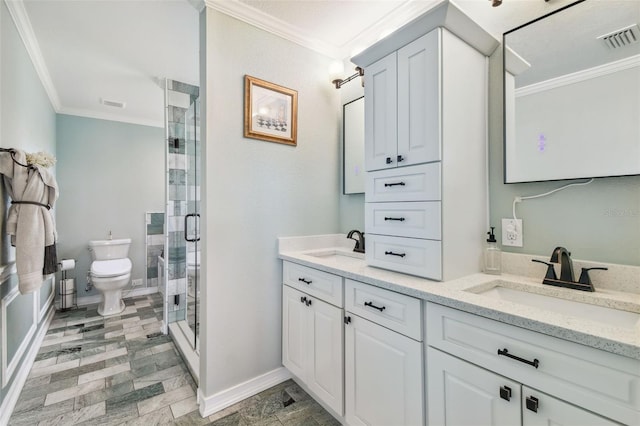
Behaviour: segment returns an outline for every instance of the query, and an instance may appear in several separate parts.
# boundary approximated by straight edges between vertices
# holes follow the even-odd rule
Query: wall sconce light
[[[343,84],[345,84],[350,81],[357,77],[363,77],[364,75],[364,69],[360,67],[355,67],[356,73],[350,76],[345,79],[336,78],[332,80],[332,84],[334,84],[336,89],[340,89]],[[363,79],[362,84],[364,87],[364,81]]]

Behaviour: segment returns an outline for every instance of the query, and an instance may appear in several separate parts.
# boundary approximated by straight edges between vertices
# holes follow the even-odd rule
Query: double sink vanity
[[[640,268],[609,265],[609,271],[594,274],[595,293],[541,285],[544,270],[525,255],[503,253],[503,275],[474,274],[442,283],[368,266],[362,253],[352,252],[354,243],[343,235],[279,238],[279,256],[283,263],[283,364],[303,386],[337,418],[348,425],[376,425],[546,424],[550,420],[569,425],[640,424],[640,315]]]

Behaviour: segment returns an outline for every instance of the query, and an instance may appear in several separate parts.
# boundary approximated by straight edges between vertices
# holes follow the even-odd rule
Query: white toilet
[[[129,283],[131,276],[132,262],[127,256],[132,239],[114,239],[112,240],[94,240],[89,242],[89,249],[93,261],[90,268],[90,281],[95,288],[99,290],[102,295],[102,300],[98,308],[98,314],[105,316],[114,315],[123,311],[125,307],[121,297],[122,289]]]

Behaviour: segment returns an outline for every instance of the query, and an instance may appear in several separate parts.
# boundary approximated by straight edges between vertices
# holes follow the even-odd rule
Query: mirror
[[[343,105],[343,174],[344,178],[343,191],[344,194],[353,194],[364,193],[364,105],[364,97],[361,97]]]
[[[619,0],[602,1],[582,0],[505,33],[503,37],[504,71],[504,141],[505,183],[511,183],[614,176],[640,175],[640,56],[640,2]]]

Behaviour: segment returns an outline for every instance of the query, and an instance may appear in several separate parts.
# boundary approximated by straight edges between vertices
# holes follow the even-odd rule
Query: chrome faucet
[[[357,230],[352,230],[347,234],[347,238],[355,240],[356,242],[355,246],[353,250],[354,252],[365,253],[365,242],[364,233],[361,232]],[[352,236],[357,233],[357,239]]]
[[[556,247],[553,252],[550,259],[550,263],[536,259],[532,259],[533,262],[541,263],[547,265],[547,271],[542,283],[544,284],[580,290],[594,292],[595,290],[588,273],[589,270],[607,270],[607,267],[602,267],[582,268],[581,274],[579,279],[576,283],[574,276],[573,265],[571,258],[571,254],[565,247]],[[559,263],[561,270],[559,280],[557,277],[553,263]]]

